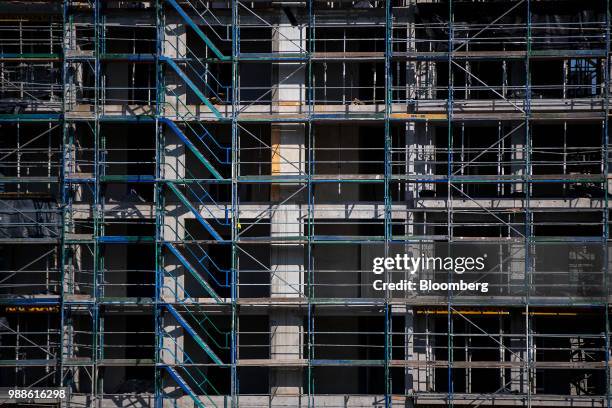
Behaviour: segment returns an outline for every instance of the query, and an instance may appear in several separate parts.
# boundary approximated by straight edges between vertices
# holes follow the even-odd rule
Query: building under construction
[[[609,195],[610,0],[1,0],[0,9],[0,406],[124,407],[611,407],[612,401],[609,263]],[[401,254],[426,257],[484,257],[486,266],[477,271],[387,269],[373,274],[374,259]],[[377,290],[378,281],[487,282],[487,293],[461,290]],[[8,389],[63,389],[66,398],[11,399]]]

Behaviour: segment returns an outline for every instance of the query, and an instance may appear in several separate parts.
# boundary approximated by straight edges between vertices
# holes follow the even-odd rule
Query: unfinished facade
[[[611,407],[609,287],[609,180],[610,0],[7,0],[0,2],[0,388],[65,388],[68,397],[60,400],[2,401],[8,406],[129,407],[425,407],[436,406]],[[486,269],[460,275],[442,271],[372,273],[373,258],[401,254],[485,256]],[[410,278],[488,282],[488,293],[373,290],[376,278],[395,282]]]

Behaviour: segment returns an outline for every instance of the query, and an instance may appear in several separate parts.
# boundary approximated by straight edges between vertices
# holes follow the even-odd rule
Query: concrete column
[[[87,276],[88,281],[92,283],[92,277],[85,275],[81,275],[83,256],[82,245],[72,245],[72,255],[63,266],[65,275],[63,282],[64,293],[73,295],[76,294],[82,294],[79,282],[78,276]],[[79,142],[76,132],[76,126],[73,122],[65,124],[67,132],[71,135],[73,143],[66,146],[64,157],[64,171],[67,177],[79,173],[92,172],[91,168],[82,169],[78,164],[78,158]],[[66,229],[66,234],[76,234],[75,222],[74,218],[76,214],[72,211],[64,213],[64,222]],[[82,184],[74,184],[71,186],[73,197],[74,203],[80,203],[84,201],[84,188]],[[91,289],[88,289],[86,294],[91,295]]]
[[[64,320],[64,324],[63,328],[64,332],[62,348],[62,355],[65,361],[69,361],[77,356],[78,352],[78,346],[75,345],[75,335],[74,318],[72,310],[68,310],[66,313],[66,317]],[[82,385],[87,383],[87,379],[86,375],[83,382],[81,382],[81,369],[78,367],[71,367],[69,376],[73,384],[73,390],[79,393],[85,392]]]
[[[406,175],[424,177],[432,176],[436,173],[435,164],[435,131],[425,123],[408,122],[405,129]],[[435,234],[434,227],[425,226],[426,213],[412,211],[417,208],[418,199],[435,196],[435,183],[407,183],[405,192],[406,210],[406,227],[405,231],[407,236],[423,236]],[[417,244],[411,244],[406,253],[418,254],[422,253],[434,256],[434,248],[432,243],[425,242]],[[413,276],[416,280],[420,279],[433,278],[433,272],[420,271],[418,276]]]
[[[300,244],[272,244],[271,249],[271,259],[272,263],[271,272],[271,297],[299,297],[304,295],[304,246]],[[297,208],[297,206],[291,205],[288,209],[283,209],[280,217],[273,217],[272,223],[282,225],[282,223],[289,223],[289,227],[291,227],[290,223],[295,223],[297,218],[302,214]],[[273,233],[273,239],[276,237],[282,239],[282,235]],[[288,228],[285,234],[289,235],[292,231]]]
[[[279,183],[272,185],[271,194],[271,201],[278,204],[273,206],[271,214],[271,237],[276,240],[287,240],[289,243],[275,244],[271,245],[271,297],[298,297],[303,295],[304,247],[300,244],[292,244],[291,240],[303,235],[303,214],[299,204],[303,202],[304,194],[300,189],[301,183]],[[303,176],[305,171],[305,130],[304,125],[286,125],[282,124],[272,126],[272,176]]]
[[[75,123],[70,122],[65,125],[67,132],[71,135],[72,143],[67,145],[64,155],[64,171],[67,177],[68,177],[78,174],[88,174],[92,175],[94,170],[93,166],[89,165],[82,166],[78,164],[79,162],[80,155],[79,151],[81,146],[81,141],[77,133],[77,129]],[[72,186],[73,196],[73,202],[82,202],[84,199],[84,187],[80,184],[76,184]]]
[[[297,360],[302,358],[302,349],[303,317],[298,313],[292,310],[275,310],[270,313],[271,345],[271,353],[270,358],[273,360]],[[281,397],[286,396],[299,396],[303,391],[303,377],[301,368],[283,368],[275,367],[270,369],[270,392],[273,398],[277,396]]]
[[[182,140],[171,130],[166,127],[164,133],[164,161],[161,169],[163,178],[167,180],[176,180],[185,178],[186,162],[186,147]]]
[[[512,163],[511,166],[511,174],[514,176],[525,176],[525,154],[524,150],[525,146],[525,129],[519,129],[510,134],[511,156]],[[511,183],[512,194],[520,194],[524,193],[524,183]],[[513,129],[517,124],[512,124]],[[507,131],[511,131],[511,129],[504,129]]]
[[[162,167],[162,177],[167,180],[173,180],[185,178],[185,144],[171,131],[166,127],[164,137],[164,161]],[[160,358],[164,364],[181,364],[184,360],[184,330],[168,312],[163,315],[163,329],[165,333],[162,343],[163,347]],[[164,267],[163,287],[160,296],[164,302],[172,303],[185,298],[185,271],[183,267],[173,254],[166,253]],[[172,69],[166,68],[165,75],[165,105],[163,109],[164,115],[168,117],[176,117],[178,110],[184,110],[187,102],[187,91],[184,83]],[[172,58],[186,57],[186,28],[185,24],[169,23],[165,27],[165,40],[163,46],[163,55]],[[181,216],[183,210],[179,205],[176,210],[171,212],[166,211],[164,215],[163,239],[167,241],[176,241],[184,239],[184,220]],[[165,392],[170,393],[177,388],[169,385]]]
[[[419,62],[410,59],[406,61],[406,99],[409,101],[418,99],[419,95],[418,88],[419,87],[418,66]],[[407,19],[407,30],[406,37],[407,39],[406,52],[416,52],[416,27],[415,23],[416,9],[416,3],[412,0],[408,2],[406,19]],[[409,108],[413,108],[415,106],[409,106]]]
[[[276,110],[280,113],[285,112],[302,112],[305,101],[305,81],[306,65],[301,62],[280,62],[274,65],[276,75],[277,75],[273,98],[273,102]],[[294,20],[292,24],[287,15],[295,15],[289,7],[287,10],[281,12],[277,29],[272,32],[272,51],[276,53],[285,54],[295,54],[304,53],[306,49],[306,26],[292,25],[301,23]]]
[[[432,61],[424,61],[408,60],[406,63],[406,97],[408,101],[415,101],[421,99],[432,99],[436,97],[435,85],[436,81],[436,63]],[[416,17],[416,0],[410,0],[408,3],[406,18],[408,23],[406,27],[407,33],[406,51],[410,53],[417,52]],[[415,107],[415,103],[408,106],[409,111],[413,111]]]
[[[162,280],[163,284],[160,295],[162,302],[172,303],[185,299],[185,270],[183,266],[173,254],[167,251],[164,257],[164,275]],[[163,325],[164,335],[162,341],[163,348],[160,357],[164,364],[174,365],[184,363],[184,330],[168,312],[163,315]],[[174,133],[166,128],[165,132],[164,161],[162,168],[162,177],[168,180],[179,179],[185,177],[185,146]],[[178,241],[184,239],[185,235],[183,209],[182,205],[177,205],[174,211],[164,211],[162,234],[164,241]],[[179,388],[166,382],[164,392],[169,394],[174,392]],[[172,202],[176,201],[169,191],[167,196]]]
[[[184,329],[169,312],[163,313],[163,329],[164,333],[162,341],[162,349],[160,352],[160,359],[163,364],[174,365],[184,363],[185,337]],[[185,286],[185,269],[172,253],[165,253],[163,284],[160,295],[162,302],[174,303],[185,298],[184,288]],[[163,239],[169,241],[184,239],[184,225],[177,215],[169,216],[164,216]],[[179,386],[174,386],[167,382],[165,386],[164,392],[169,394],[175,392]]]
[[[416,312],[413,308],[408,308],[406,313],[404,333],[405,339],[405,358],[409,364],[405,370],[405,391],[408,396],[412,396],[414,393],[425,392],[433,390],[433,376],[428,374],[426,364],[428,360],[428,347],[431,348],[426,335],[427,330],[426,323],[427,316],[417,317]],[[407,406],[412,407],[412,405]]]
[[[186,166],[186,147],[180,138],[171,130],[165,127],[164,136],[164,158],[162,168],[162,177],[167,180],[184,179]],[[165,299],[171,301],[184,298],[185,272],[179,261],[172,254],[166,254],[164,267],[167,273],[163,280],[164,284],[161,295]],[[167,68],[165,74],[166,87],[164,116],[174,116],[179,108],[186,103],[186,89],[184,83],[171,69]],[[186,28],[185,24],[169,23],[165,25],[163,51],[164,55],[171,58],[178,58],[186,56]],[[174,212],[165,212],[164,216],[163,239],[169,241],[177,241],[184,238],[184,226],[185,220],[181,219],[182,209],[179,205]],[[175,198],[168,193],[169,201],[176,202]]]
[[[526,252],[526,248],[525,243],[520,241],[514,242],[509,242],[506,247],[509,253],[504,256],[509,260],[501,265],[504,270],[504,265],[507,265],[508,281],[508,294],[512,296],[524,296],[526,291],[525,280],[526,266],[525,262]],[[517,225],[518,221],[515,217],[521,216],[520,214],[511,218],[510,221],[513,225]],[[511,229],[510,232],[510,237],[519,237],[518,232]],[[518,229],[516,226],[513,227]]]
[[[184,359],[184,330],[169,313],[165,313],[163,318],[164,320],[164,328],[165,334],[162,341],[163,347],[161,351],[161,359],[162,363],[171,365],[183,363]]]
[[[271,236],[274,241],[287,240],[287,244],[271,244],[271,298],[295,298],[304,296],[304,245],[291,243],[291,237],[303,236],[303,215],[298,207],[304,196],[303,192],[298,192],[302,184],[272,184],[271,201],[280,204],[273,207],[271,218]],[[303,176],[305,171],[305,127],[301,124],[281,124],[272,126],[272,176]],[[292,309],[278,309],[270,312],[271,352],[270,358],[274,360],[298,360],[302,358],[302,337],[304,319],[300,311]],[[300,111],[305,101],[305,64],[280,62],[275,68],[277,74],[273,106],[279,113]],[[288,16],[293,12],[289,9],[279,15],[278,29],[273,32],[272,51],[282,53],[300,53],[305,49],[305,28],[298,25],[293,25]],[[302,370],[273,367],[270,371],[270,391],[273,398],[279,396],[301,395],[303,391],[303,379]]]
[[[65,74],[66,85],[65,90],[64,99],[66,107],[66,111],[71,111],[75,109],[77,102],[83,95],[83,65],[79,62],[68,63],[68,68]]]
[[[77,62],[68,64],[68,69],[64,76],[66,76],[65,80],[66,82],[64,100],[68,111],[72,110],[76,104],[77,96],[77,90],[82,88],[83,70],[82,63]],[[66,56],[77,55],[79,51],[76,41],[76,26],[73,24],[65,24],[64,49]]]
[[[169,129],[165,127],[164,141],[165,139],[164,152],[164,159],[162,167],[162,177],[167,180],[172,180],[183,179],[185,176],[186,149],[184,143]],[[164,267],[167,273],[164,277],[164,286],[161,293],[162,298],[174,300],[184,298],[185,272],[184,268],[175,256],[168,252],[165,257],[165,263]],[[167,198],[169,202],[176,203],[177,205],[174,211],[165,211],[163,219],[164,224],[162,232],[164,240],[169,241],[178,241],[184,239],[185,233],[185,220],[183,216],[185,209],[173,195],[173,193],[166,190]]]
[[[80,294],[81,292],[77,279],[77,271],[81,271],[81,262],[82,256],[81,245],[73,245],[72,248],[72,256],[68,258],[70,261],[64,264],[64,270],[63,289],[65,294]]]
[[[432,129],[425,123],[407,122],[405,129],[406,173],[409,176],[414,176],[427,177],[435,174],[435,135]],[[422,196],[426,197],[433,196],[435,189],[434,183],[408,183],[406,195],[406,200],[416,199]]]
[[[271,244],[271,282],[270,297],[275,298],[295,298],[304,296],[304,244],[290,243],[292,239],[303,235],[303,214],[298,203],[304,198],[303,192],[299,192],[300,184],[273,184],[272,189],[272,201],[282,203],[274,207],[271,216],[271,238],[276,241],[284,240],[288,242]],[[271,359],[282,360],[297,360],[302,358],[303,317],[300,311],[289,309],[271,310],[270,317],[271,347]],[[303,125],[273,126],[273,175],[304,174],[304,129]],[[271,395],[276,396],[298,395],[302,393],[302,370],[298,369],[272,368],[270,372]],[[279,162],[280,156],[291,159]]]
[[[185,113],[185,107],[187,103],[187,90],[185,84],[171,68],[166,68],[165,73],[165,104],[163,108],[164,115],[170,117],[176,116],[179,111]],[[165,40],[163,46],[163,55],[170,58],[183,58],[187,56],[187,45],[186,25],[179,23],[168,23],[165,27]]]
[[[428,164],[423,161],[435,160],[435,156],[430,158],[430,151],[435,145],[433,138],[428,136],[427,124],[412,122],[407,122],[405,131],[406,153],[406,174],[411,176],[433,174],[428,172],[434,170],[433,164]],[[423,87],[428,86],[428,90],[432,88],[427,75],[427,63],[409,59],[406,63],[406,100],[413,100],[422,99],[428,97],[423,92]],[[416,34],[416,0],[409,0],[406,17],[408,22],[406,27],[407,33],[406,51],[412,53],[417,51]],[[418,198],[420,190],[434,190],[433,184],[422,185],[415,183],[408,183],[406,190],[406,200],[410,208],[414,208],[414,200]],[[408,223],[409,227],[408,234],[424,234],[416,230],[410,225],[414,225],[414,214],[408,213]]]
[[[76,347],[74,344],[75,336],[74,320],[71,311],[66,311],[67,315],[64,321],[63,331],[64,331],[63,341],[62,348],[62,354],[64,359],[69,360],[75,357],[77,352]],[[73,370],[73,379],[76,389],[79,389],[79,383],[80,383],[78,374],[80,370]]]
[[[184,288],[185,290],[185,271],[183,266],[174,255],[166,252],[165,256],[164,269],[166,272],[163,278],[163,287],[160,295],[163,300],[167,302],[173,302],[177,300],[183,300],[185,297]],[[178,241],[183,240],[185,235],[184,222],[179,216],[174,214],[170,215],[166,214],[164,218],[163,237],[164,241]]]
[[[514,393],[526,393],[528,385],[528,370],[521,367],[528,361],[526,334],[526,323],[525,316],[521,313],[522,309],[513,312],[511,315],[511,336],[508,342],[510,351],[510,361],[516,366],[510,369],[510,377],[507,381],[507,388]]]

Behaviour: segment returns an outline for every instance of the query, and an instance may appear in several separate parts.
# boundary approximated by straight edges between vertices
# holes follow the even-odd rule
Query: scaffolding
[[[133,1],[67,0],[0,3],[0,387],[64,387],[69,395],[56,406],[332,407],[451,406],[611,406],[609,287],[609,185],[610,1],[478,1],[374,0],[240,1],[169,0]],[[427,256],[485,255],[486,270],[456,275],[446,270],[419,271],[418,280],[488,282],[488,293],[374,290],[376,278],[389,282],[416,278],[410,272],[386,270],[379,278],[372,273],[373,258],[406,253]]]

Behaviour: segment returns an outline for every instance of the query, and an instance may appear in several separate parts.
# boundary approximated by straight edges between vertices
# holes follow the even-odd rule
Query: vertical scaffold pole
[[[238,66],[239,44],[239,19],[238,14],[239,0],[232,0],[232,12],[231,16],[232,30],[232,54],[231,58],[232,70],[232,103],[231,124],[232,146],[232,164],[231,168],[232,184],[232,211],[231,224],[232,228],[231,237],[231,308],[232,312],[231,327],[231,407],[239,407],[238,385],[239,383],[237,372],[237,335],[236,331],[237,325],[237,288],[238,270],[239,266],[238,262],[236,241],[238,237],[239,210],[238,183],[239,166],[238,159],[238,148],[239,144],[238,137],[238,97],[239,75]]]
[[[608,246],[609,238],[609,193],[608,189],[609,171],[609,128],[610,98],[610,71],[611,67],[610,60],[610,34],[610,22],[611,18],[610,11],[610,0],[605,0],[605,40],[606,48],[603,77],[604,79],[604,112],[602,154],[604,193],[603,226],[603,240],[602,240],[604,267],[603,273],[604,285],[604,299],[608,299],[609,291],[609,250]],[[611,380],[610,359],[610,333],[609,308],[606,301],[604,317],[605,319],[605,360],[606,396],[606,404],[607,408],[611,408],[611,395],[610,384]]]
[[[447,113],[447,174],[447,239],[449,250],[453,237],[453,230],[452,191],[453,186],[452,183],[453,174],[452,170],[453,156],[453,127],[454,85],[452,69],[453,65],[454,23],[454,18],[453,1],[449,0],[448,7],[448,80]],[[448,397],[447,404],[450,408],[454,406],[454,392],[452,371],[453,363],[453,342],[452,301],[449,290],[447,302],[447,352],[448,356],[447,379]]]
[[[163,405],[162,392],[163,386],[161,372],[161,356],[163,344],[162,336],[161,301],[163,258],[162,249],[164,209],[163,186],[161,168],[163,161],[164,141],[159,120],[163,115],[163,92],[161,91],[163,82],[162,71],[160,60],[163,51],[162,46],[163,37],[163,10],[161,0],[156,0],[156,72],[156,98],[155,121],[156,143],[156,179],[155,188],[156,210],[156,237],[155,288],[154,322],[155,332],[155,343],[156,347],[155,358],[156,367],[154,381],[155,387],[154,392],[155,408],[161,408]]]
[[[103,347],[103,325],[104,319],[100,315],[99,311],[100,293],[100,279],[102,260],[102,256],[99,245],[99,238],[102,234],[102,226],[100,220],[100,207],[101,203],[100,196],[101,192],[100,185],[100,146],[99,121],[101,80],[100,53],[100,0],[94,0],[93,4],[94,10],[94,89],[94,113],[92,129],[94,140],[94,190],[93,215],[94,231],[92,244],[94,249],[93,276],[93,284],[94,302],[93,306],[94,326],[94,350],[100,351]],[[99,372],[98,358],[101,354],[97,352],[92,354],[94,358],[93,365],[95,399],[103,393],[103,379]]]
[[[62,84],[63,88],[62,101],[62,118],[60,124],[62,128],[62,154],[60,160],[60,185],[62,216],[62,226],[60,230],[60,248],[61,252],[60,259],[60,306],[61,310],[60,319],[60,342],[61,348],[59,354],[58,369],[59,367],[60,382],[62,386],[70,386],[71,376],[64,373],[64,346],[66,341],[65,320],[66,306],[64,302],[65,297],[66,267],[67,249],[65,241],[65,231],[68,209],[68,194],[65,173],[68,141],[69,135],[68,129],[65,121],[66,107],[67,77],[68,68],[66,59],[62,58]],[[69,0],[63,0],[62,9],[62,46],[65,51],[67,38],[66,34],[69,22],[68,16]]]
[[[313,261],[312,244],[314,233],[314,194],[312,180],[314,169],[315,152],[314,147],[314,130],[312,124],[314,109],[314,84],[313,77],[312,56],[315,51],[315,23],[313,9],[315,0],[308,0],[307,4],[308,10],[308,24],[307,37],[308,67],[307,92],[308,110],[307,123],[308,141],[307,190],[308,209],[306,230],[308,242],[307,259],[307,323],[307,378],[308,408],[315,408],[314,391],[314,376],[312,362],[314,357],[313,352],[314,331],[313,316],[313,302],[316,296],[314,282],[314,270],[315,266]]]
[[[391,168],[392,153],[391,155],[392,146],[390,120],[392,109],[392,77],[391,66],[392,44],[392,1],[385,1],[385,102],[384,125],[385,136],[384,149],[385,172],[384,175],[384,197],[385,215],[384,219],[385,249],[385,257],[389,257],[389,244],[392,238],[391,197],[390,179],[392,175]],[[390,325],[391,314],[389,308],[391,292],[386,289],[385,296],[384,350],[385,392],[385,407],[392,407],[391,393],[392,394],[390,363],[391,338]],[[391,276],[387,276],[387,281],[391,282]]]
[[[530,64],[532,32],[531,31],[531,0],[526,0],[526,43],[525,66],[525,89],[524,112],[525,134],[525,142],[523,145],[525,162],[524,179],[521,181],[523,185],[525,201],[524,221],[524,234],[525,256],[524,279],[525,287],[526,313],[525,330],[527,353],[527,371],[526,375],[527,381],[527,406],[531,407],[531,388],[533,383],[532,374],[532,340],[530,322],[530,288],[529,283],[531,278],[532,264],[532,253],[533,248],[531,236],[532,236],[532,215],[530,209],[531,187],[531,166],[530,162],[531,150],[530,120],[531,102],[531,87]]]

